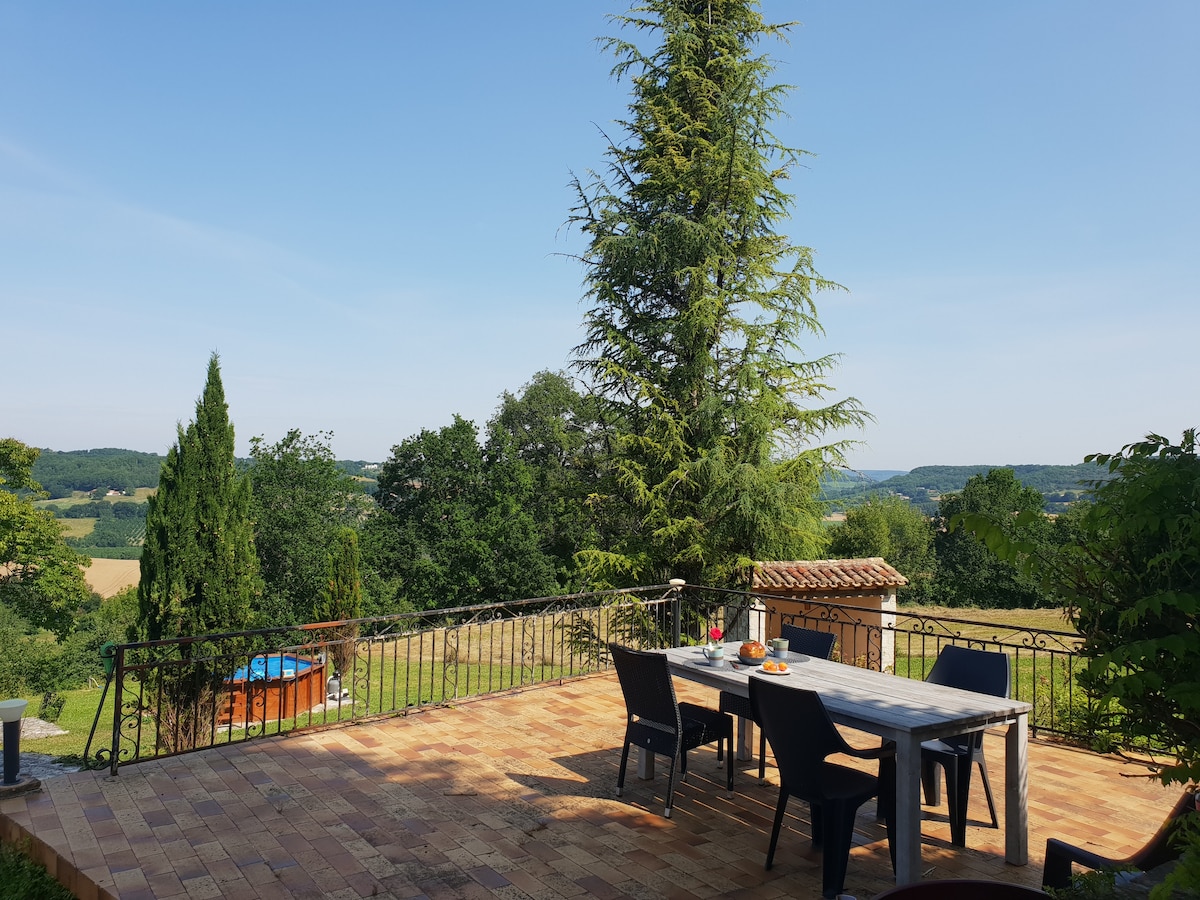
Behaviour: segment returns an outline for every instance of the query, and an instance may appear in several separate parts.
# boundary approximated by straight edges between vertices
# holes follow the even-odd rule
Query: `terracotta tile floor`
[[[228,747],[123,768],[118,776],[84,771],[46,780],[42,792],[0,802],[0,839],[29,839],[30,852],[81,898],[449,898],[494,896],[504,898],[763,898],[820,896],[820,856],[810,851],[806,806],[793,800],[773,870],[765,872],[763,862],[777,788],[758,785],[754,762],[740,769],[733,798],[725,798],[712,748],[696,751],[670,820],[662,818],[665,766],[653,782],[638,781],[632,762],[624,798],[614,797],[624,709],[615,675],[603,675],[369,724]],[[926,877],[983,877],[1038,885],[1046,836],[1093,842],[1118,853],[1135,849],[1157,826],[1177,794],[1139,776],[1145,770],[1118,760],[1034,740],[1030,749],[1030,865],[1018,868],[1003,863],[1003,833],[983,826],[987,812],[981,789],[973,791],[967,851],[950,848],[944,809],[926,808],[922,831]],[[885,889],[892,880],[882,826],[865,815],[858,824],[845,890],[863,900]],[[989,735],[987,745],[996,796],[1003,797],[1003,738]],[[705,688],[679,682],[680,699],[714,702]]]

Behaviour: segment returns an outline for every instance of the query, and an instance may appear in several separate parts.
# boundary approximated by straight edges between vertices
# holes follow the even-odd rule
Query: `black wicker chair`
[[[750,702],[773,750],[780,773],[780,791],[764,868],[771,869],[788,800],[792,796],[810,803],[813,846],[823,848],[823,898],[835,898],[843,889],[857,811],[869,798],[878,796],[887,828],[888,842],[894,870],[895,759],[893,746],[859,750],[848,745],[830,719],[820,697],[815,692],[794,688],[760,675],[750,677]],[[881,761],[878,776],[826,761],[834,753]]]
[[[724,758],[727,772],[727,791],[732,795],[734,770],[733,725],[731,717],[713,709],[677,700],[667,660],[661,653],[636,650],[612,642],[608,646],[619,679],[627,709],[627,725],[618,774],[617,795],[622,795],[631,745],[670,758],[664,817],[671,818],[675,784],[675,770],[678,763],[682,781],[687,775],[687,751],[708,743],[717,742],[718,763]]]
[[[1121,872],[1147,871],[1179,858],[1183,849],[1172,840],[1174,830],[1180,819],[1197,814],[1197,794],[1186,790],[1148,843],[1134,854],[1125,858],[1110,858],[1054,838],[1047,839],[1042,883],[1045,888],[1070,888],[1073,862],[1092,869],[1106,869]]]
[[[824,659],[828,659],[832,657],[836,636],[833,632],[820,631],[785,623],[781,627],[781,637],[789,640],[789,651]],[[766,740],[761,731],[761,724],[755,720],[748,698],[726,691],[721,691],[719,697],[719,708],[721,712],[751,720],[760,726],[759,755],[759,783],[765,782],[765,758]]]
[[[972,765],[978,765],[991,817],[991,827],[998,828],[999,824],[982,745],[983,731],[922,743],[922,778],[926,803],[937,806],[940,802],[940,784],[935,767],[940,765],[945,769],[952,845],[965,847],[967,812]],[[944,646],[925,681],[1001,697],[1009,697],[1011,685],[1009,658],[1005,653],[948,645]]]

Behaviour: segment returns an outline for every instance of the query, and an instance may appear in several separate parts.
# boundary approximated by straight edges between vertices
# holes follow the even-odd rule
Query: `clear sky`
[[[53,450],[118,447],[164,453],[194,411],[211,350],[218,351],[240,455],[254,435],[275,442],[289,430],[331,431],[338,458],[384,460],[404,438],[449,424],[455,412],[484,426],[503,391],[518,392],[537,370],[567,368],[583,316],[579,233],[563,228],[573,201],[569,177],[603,165],[604,138],[630,97],[594,41],[626,5],[602,0],[312,3],[0,2],[0,434]],[[825,339],[805,342],[806,354],[841,353],[831,384],[875,414],[850,462],[861,469],[902,469],[935,464],[1074,463],[1156,432],[1172,437],[1200,422],[1197,408],[1200,256],[1200,4],[1192,0],[1010,0],[1006,3],[766,0],[768,20],[801,19],[788,44],[768,44],[780,82],[796,85],[778,134],[814,154],[791,180],[797,203],[785,234],[816,251],[817,270],[848,289],[818,297]]]

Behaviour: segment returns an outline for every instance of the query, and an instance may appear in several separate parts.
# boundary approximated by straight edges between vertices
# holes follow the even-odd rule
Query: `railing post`
[[[112,740],[110,762],[110,774],[116,777],[118,768],[118,759],[120,736],[121,712],[123,696],[124,661],[124,645],[117,645],[114,652],[113,669],[113,679],[115,683]]]
[[[682,590],[686,583],[684,579],[675,578],[669,580],[672,596],[672,641],[671,645],[676,647],[681,646],[682,642],[681,614]]]

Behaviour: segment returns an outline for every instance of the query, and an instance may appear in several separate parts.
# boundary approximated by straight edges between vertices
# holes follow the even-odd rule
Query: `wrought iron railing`
[[[84,754],[89,766],[117,771],[121,765],[262,737],[411,712],[418,708],[575,677],[607,668],[607,641],[653,647],[668,633],[678,589],[663,585],[627,591],[610,591],[343,621],[109,646],[104,650],[108,676]]]
[[[85,752],[89,765],[116,773],[121,765],[225,744],[410,712],[424,707],[583,676],[608,668],[607,642],[654,648],[702,641],[712,625],[723,628],[729,640],[777,635],[781,621],[838,633],[837,657],[843,662],[922,679],[945,643],[1005,651],[1012,658],[1013,696],[1032,703],[1031,729],[1079,739],[1092,733],[1094,711],[1075,683],[1080,638],[1071,632],[1019,627],[859,604],[792,600],[768,595],[691,586],[678,582],[626,591],[608,591],[265,630],[116,645],[107,649],[109,674]]]

